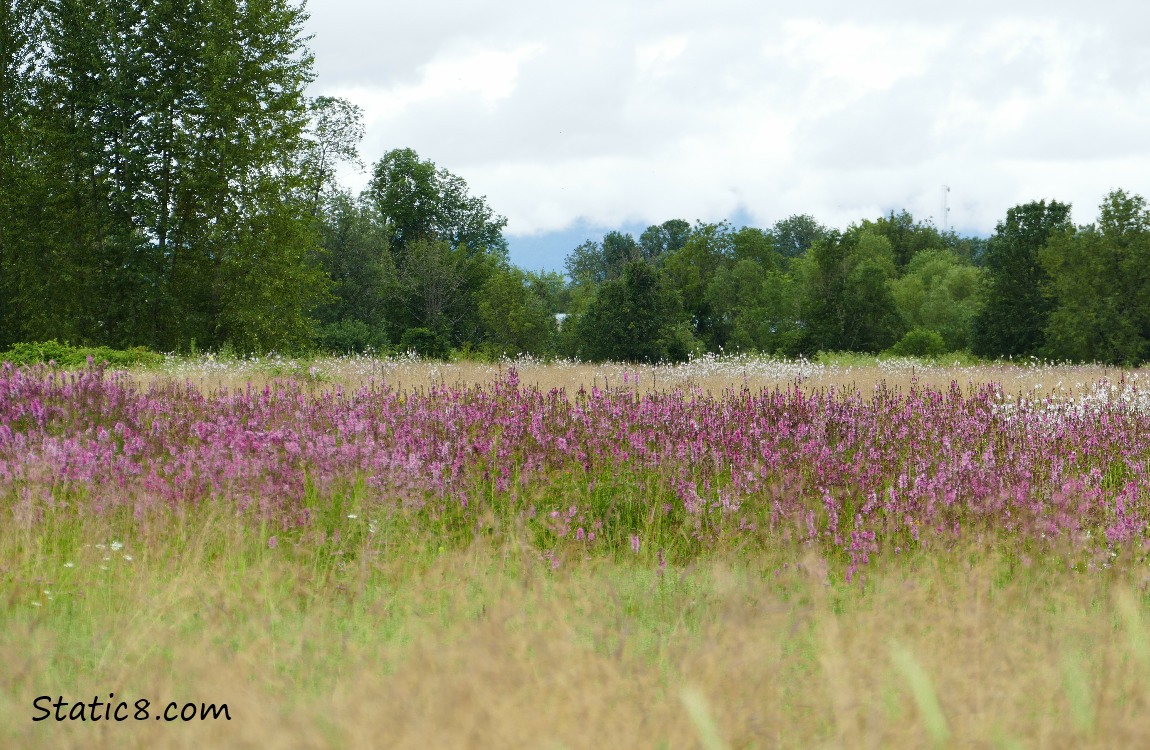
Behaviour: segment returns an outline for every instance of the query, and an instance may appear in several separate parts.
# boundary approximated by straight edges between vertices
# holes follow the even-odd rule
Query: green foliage
[[[308,101],[308,107],[311,123],[307,132],[303,167],[311,187],[311,201],[313,213],[318,212],[323,194],[335,184],[336,169],[339,164],[349,162],[360,165],[358,147],[364,135],[363,112],[361,108],[344,99],[326,96],[321,96]]]
[[[323,351],[338,354],[353,354],[369,352],[387,352],[389,343],[385,332],[380,329],[374,329],[362,320],[344,319],[320,327],[317,338],[317,347]]]
[[[407,329],[401,337],[398,348],[403,352],[414,352],[424,358],[446,360],[450,353],[450,343],[446,337],[427,328],[416,327]]]
[[[870,230],[845,234],[834,233],[813,246],[807,256],[794,262],[794,272],[800,287],[801,312],[811,347],[816,349],[876,352],[890,347],[903,333],[903,324],[888,284],[896,275],[892,246],[886,237]]]
[[[154,348],[179,349],[193,338],[210,347],[229,340],[251,350],[298,347],[310,338],[309,309],[324,295],[324,279],[308,261],[314,245],[299,166],[307,114],[302,92],[313,76],[302,30],[305,12],[288,0],[270,0],[256,4],[62,0],[37,7],[36,66],[24,71],[18,91],[37,104],[25,111],[18,165],[23,178],[19,193],[0,187],[0,227],[17,226],[22,238],[18,245],[0,241],[4,277],[14,281],[3,315],[7,339],[71,338],[120,346],[144,343]]]
[[[727,322],[715,309],[712,299],[708,297],[707,290],[719,270],[730,266],[734,259],[735,234],[728,223],[716,224],[697,223],[683,247],[665,258],[663,268],[670,286],[677,293],[686,314],[693,324],[695,335],[701,340],[708,351],[716,351],[725,346],[729,332]]]
[[[951,250],[927,250],[919,253],[909,262],[902,277],[890,282],[891,292],[900,313],[908,326],[936,331],[941,337],[947,351],[966,349],[971,345],[973,322],[982,304],[981,270],[965,264]]]
[[[798,289],[791,276],[779,271],[764,272],[762,265],[754,259],[742,259],[732,267],[718,269],[706,292],[715,314],[729,327],[726,348],[793,356],[803,352],[804,334],[799,325],[799,308]]]
[[[164,357],[143,347],[126,350],[119,350],[106,347],[78,347],[52,340],[42,342],[12,344],[8,350],[0,354],[0,361],[9,362],[15,365],[30,365],[54,362],[56,366],[67,368],[86,367],[90,357],[95,363],[106,363],[113,367],[127,367],[157,365],[163,363]]]
[[[319,218],[319,232],[322,250],[319,256],[320,264],[332,283],[332,296],[329,302],[317,308],[315,312],[320,322],[328,325],[342,321],[357,321],[372,329],[385,329],[396,317],[397,273],[394,260],[388,246],[386,225],[371,204],[364,200],[357,200],[345,191],[333,191],[323,201]]]
[[[689,222],[679,219],[673,219],[658,225],[651,225],[640,235],[639,242],[641,253],[643,258],[658,265],[666,255],[673,253],[683,247],[690,235],[691,229]]]
[[[1039,260],[1040,251],[1052,235],[1071,230],[1070,205],[1056,202],[1039,201],[1016,206],[1009,210],[1005,221],[999,223],[986,251],[987,284],[986,303],[974,321],[973,348],[976,354],[993,357],[1035,355],[1042,352],[1045,332],[1054,303],[1043,291],[1049,277]]]
[[[1048,277],[1049,297],[1056,302],[1044,331],[1044,354],[1058,360],[1094,361],[1123,365],[1138,365],[1150,358],[1150,214],[1142,197],[1117,190],[1110,193],[1101,206],[1098,223],[1077,231],[1067,230],[1053,234],[1038,256]]]
[[[486,332],[485,348],[493,354],[524,354],[543,355],[550,352],[556,329],[555,318],[546,301],[529,282],[527,274],[513,267],[504,267],[492,274],[483,287],[479,300],[479,310]]]
[[[875,221],[865,220],[847,232],[870,233],[885,238],[890,244],[892,258],[897,267],[902,268],[908,264],[921,252],[928,250],[938,250],[947,247],[949,241],[930,223],[916,222],[909,212],[903,210],[897,214],[891,210],[889,216],[881,217]]]
[[[625,266],[622,277],[604,283],[598,289],[595,297],[586,313],[574,320],[580,356],[590,360],[654,362],[675,358],[685,358],[695,347],[693,336],[685,326],[678,299],[659,272],[643,261],[635,261]]]
[[[413,149],[396,149],[388,152],[375,164],[371,181],[366,192],[390,230],[389,242],[399,264],[409,244],[419,241],[429,242],[445,241],[454,249],[464,247],[470,255],[492,253],[502,258],[506,257],[506,242],[501,233],[508,220],[494,214],[483,197],[470,196],[465,180],[428,161],[422,161]]]
[[[944,354],[949,350],[942,336],[936,331],[923,328],[914,328],[906,333],[895,345],[888,350],[892,354],[899,356],[934,357]]]
[[[776,222],[771,231],[775,246],[782,255],[788,258],[795,258],[804,255],[815,243],[828,238],[830,230],[823,226],[811,215],[793,215],[785,219]]]

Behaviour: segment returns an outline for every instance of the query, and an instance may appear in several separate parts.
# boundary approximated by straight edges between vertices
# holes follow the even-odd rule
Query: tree
[[[884,237],[890,242],[893,259],[897,268],[903,268],[920,252],[930,249],[942,249],[948,246],[948,240],[932,224],[915,221],[912,215],[906,210],[896,213],[892,210],[888,216],[872,221],[866,220],[852,227],[851,231],[860,232],[868,231]]]
[[[651,225],[640,235],[639,242],[642,257],[649,262],[659,264],[664,257],[677,251],[685,245],[690,235],[691,227],[689,222],[679,219],[673,219],[658,225]]]
[[[1023,356],[1040,354],[1044,343],[1044,334],[1054,302],[1044,292],[1048,275],[1039,260],[1040,251],[1052,235],[1072,229],[1069,204],[1043,200],[1013,207],[1007,213],[1006,219],[998,224],[986,250],[987,286],[984,306],[974,321],[973,350],[982,356]]]
[[[1143,197],[1116,190],[1108,194],[1101,206],[1097,224],[1052,234],[1038,256],[1048,278],[1049,297],[1056,301],[1044,331],[1045,353],[1052,358],[1122,365],[1140,364],[1150,358],[1150,215]]]
[[[891,293],[907,327],[934,332],[941,338],[945,352],[969,349],[971,342],[973,321],[982,305],[980,269],[964,263],[951,250],[926,250],[915,255],[908,264],[902,277],[890,282]]]
[[[26,157],[35,184],[29,184],[22,225],[28,237],[12,262],[20,282],[12,314],[22,322],[22,335],[65,338],[124,346],[142,344],[170,350],[197,344],[263,348],[300,346],[308,338],[310,308],[323,296],[323,277],[312,260],[315,241],[299,167],[307,116],[302,90],[311,79],[312,58],[302,39],[303,10],[284,0],[238,3],[233,0],[197,0],[189,4],[163,0],[57,0],[42,5],[44,32],[35,46],[40,60],[32,85]]]
[[[359,159],[358,146],[364,135],[363,110],[345,99],[320,95],[308,102],[310,125],[306,135],[307,146],[304,155],[303,167],[311,184],[313,213],[319,212],[322,193],[334,185],[336,169],[340,163],[351,162],[363,166]]]
[[[707,294],[714,312],[729,330],[727,341],[729,347],[746,351],[756,351],[792,356],[803,353],[804,334],[799,325],[799,310],[796,285],[788,274],[778,270],[766,270],[757,262],[748,258],[736,262],[731,268],[720,268],[708,288]]]
[[[684,358],[687,353],[682,331],[678,329],[682,316],[675,294],[651,265],[641,261],[633,261],[625,266],[621,277],[607,281],[600,286],[589,309],[576,320],[577,336],[582,356],[594,361],[654,362],[669,359]]]
[[[605,281],[607,277],[606,263],[601,244],[593,240],[588,239],[572,250],[565,259],[565,268],[568,275],[574,284],[586,287],[593,287]]]
[[[40,193],[39,184],[43,165],[35,163],[32,124],[36,109],[33,102],[44,30],[41,3],[30,0],[0,0],[0,349],[20,340],[27,331],[28,315],[37,303],[44,304],[44,298],[35,294],[31,280],[38,275],[33,259],[36,252],[36,232],[33,217]]]
[[[465,181],[429,161],[422,161],[412,148],[388,151],[375,165],[367,193],[390,228],[389,244],[398,261],[402,261],[408,245],[421,240],[427,242],[446,241],[453,249],[463,247],[471,255],[487,253],[506,258],[507,245],[501,233],[508,220],[494,214],[483,198],[470,196]]]
[[[800,257],[817,242],[829,236],[829,230],[817,222],[813,216],[805,215],[793,215],[785,219],[776,222],[771,231],[776,247],[781,254],[788,258]]]
[[[890,347],[903,333],[903,325],[888,284],[896,275],[892,246],[887,238],[872,231],[841,233],[833,232],[825,239],[815,243],[805,257],[795,260],[792,266],[800,289],[800,313],[810,345],[816,349],[877,352]]]
[[[320,263],[332,283],[332,300],[315,311],[322,327],[321,343],[331,338],[330,346],[338,350],[363,350],[368,346],[379,349],[400,333],[391,322],[397,317],[395,303],[397,292],[396,268],[387,243],[387,231],[382,220],[367,201],[357,200],[345,191],[333,191],[323,202],[319,225],[321,245]]]
[[[525,272],[510,266],[505,266],[492,274],[483,288],[479,303],[479,312],[486,330],[485,349],[494,354],[526,354],[541,355],[549,352],[556,329],[555,315],[548,309],[547,301],[540,296]]]
[[[691,323],[693,334],[703,341],[708,351],[716,351],[726,345],[729,331],[722,318],[717,314],[706,292],[719,269],[730,266],[735,258],[735,234],[726,222],[716,224],[697,223],[684,246],[664,259],[663,270],[672,289],[676,292]]]
[[[587,240],[571,251],[565,260],[566,270],[573,281],[578,285],[593,286],[620,277],[625,266],[633,261],[644,260],[643,251],[632,235],[612,230],[604,236],[601,242]]]

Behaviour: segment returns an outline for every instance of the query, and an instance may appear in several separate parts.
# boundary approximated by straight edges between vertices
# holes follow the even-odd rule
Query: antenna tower
[[[949,218],[948,195],[950,191],[950,187],[946,185],[942,185],[942,229],[943,233],[947,232],[949,227]]]

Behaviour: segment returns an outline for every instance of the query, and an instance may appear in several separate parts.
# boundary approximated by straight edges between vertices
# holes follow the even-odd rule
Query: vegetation
[[[517,745],[668,747],[706,742],[731,747],[846,745],[1111,747],[1133,745],[1145,733],[1150,691],[1150,601],[1145,590],[1147,400],[1137,375],[1070,393],[1012,398],[993,382],[938,389],[913,376],[901,386],[705,391],[655,388],[644,370],[568,392],[528,387],[515,369],[469,385],[318,384],[314,369],[247,388],[200,388],[183,378],[153,378],[146,384],[94,367],[75,373],[7,366],[0,373],[0,576],[0,656],[9,667],[0,678],[0,742],[14,746],[112,747],[161,745],[378,747],[380,735],[397,747]],[[94,722],[47,719],[39,706],[109,697],[148,702],[152,719],[167,703],[227,705],[232,720]],[[1015,367],[1043,381],[1084,372]],[[732,376],[752,363],[731,359]]]
[[[1012,207],[990,238],[960,237],[896,211],[834,231],[809,215],[794,215],[762,229],[674,219],[650,226],[637,237],[616,230],[571,249],[565,275],[527,272],[509,263],[503,219],[458,176],[407,148],[391,149],[372,165],[369,187],[355,196],[334,180],[340,163],[358,163],[363,128],[361,108],[341,98],[303,96],[314,64],[301,29],[306,14],[295,0],[180,5],[150,0],[102,0],[92,3],[4,0],[0,16],[0,349],[22,342],[70,341],[82,346],[174,352],[420,352],[432,356],[529,356],[653,362],[731,351],[810,357],[821,351],[903,354],[973,353],[984,358],[1025,357],[1135,365],[1150,358],[1147,259],[1150,223],[1144,198],[1117,189],[1104,198],[1096,224],[1074,228],[1067,203],[1039,201]]]

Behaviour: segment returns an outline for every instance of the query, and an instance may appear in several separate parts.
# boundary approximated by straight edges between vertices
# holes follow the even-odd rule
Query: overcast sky
[[[506,218],[513,261],[528,267],[558,269],[574,244],[614,227],[633,229],[675,218],[767,226],[793,213],[809,213],[834,228],[903,208],[942,225],[943,185],[949,185],[950,225],[963,233],[988,234],[1011,205],[1043,197],[1073,203],[1076,223],[1093,222],[1104,193],[1117,186],[1150,197],[1150,3],[982,0],[942,3],[900,0],[877,2],[611,2],[545,3],[531,1],[382,3],[366,0],[313,0],[308,7],[318,76],[311,93],[346,97],[364,109],[367,134],[360,150],[368,166],[391,148],[408,147],[461,177]],[[344,182],[359,189],[368,175],[350,173]]]

